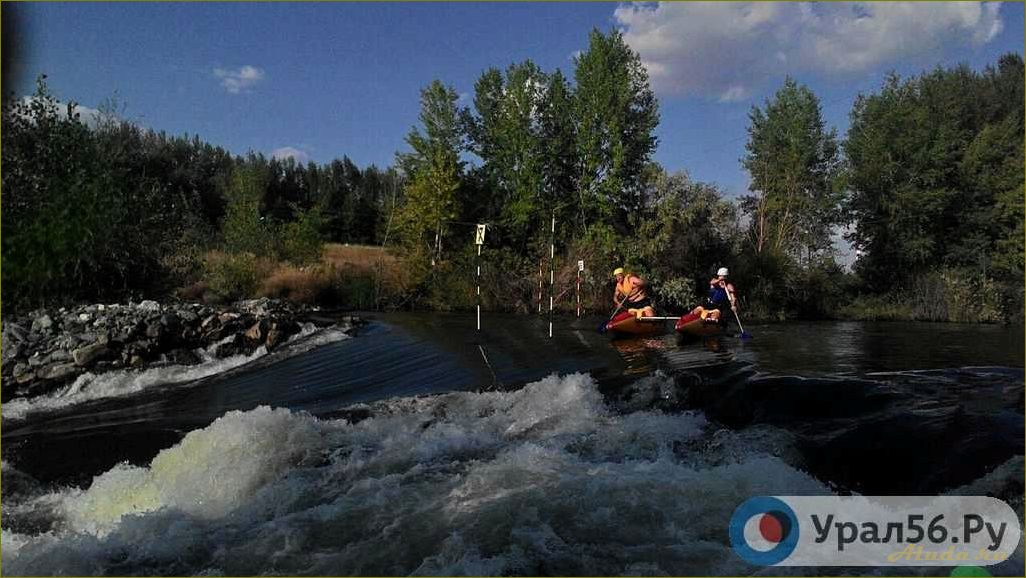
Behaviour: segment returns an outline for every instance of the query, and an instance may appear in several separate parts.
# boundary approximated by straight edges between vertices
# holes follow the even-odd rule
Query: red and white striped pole
[[[576,289],[577,313],[577,317],[580,318],[581,314],[581,295],[580,291],[581,287],[581,274],[583,270],[583,261],[579,259],[578,263],[578,267]]]
[[[543,288],[543,265],[540,261],[539,268],[539,277],[538,304],[538,313],[541,314],[542,312]]]

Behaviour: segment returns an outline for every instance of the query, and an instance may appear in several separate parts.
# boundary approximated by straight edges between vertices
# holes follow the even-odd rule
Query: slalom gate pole
[[[554,243],[555,221],[555,216],[553,211],[551,223],[550,250],[550,273],[549,296],[549,337],[553,337],[553,326],[554,292]]]

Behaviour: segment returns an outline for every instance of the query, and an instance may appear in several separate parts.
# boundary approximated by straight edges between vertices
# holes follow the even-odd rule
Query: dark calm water
[[[724,528],[735,506],[751,495],[979,493],[1008,500],[1022,515],[1024,342],[1022,327],[885,323],[798,323],[745,326],[754,338],[680,342],[672,335],[641,339],[612,339],[595,331],[600,319],[558,319],[551,339],[544,318],[485,315],[480,333],[471,315],[380,314],[354,338],[318,335],[286,352],[197,369],[157,368],[146,373],[100,376],[47,398],[3,406],[3,561],[5,574],[265,574],[364,575],[438,574],[672,575],[756,573],[731,552]],[[1022,548],[1015,559],[995,569],[1007,575],[1022,571]]]

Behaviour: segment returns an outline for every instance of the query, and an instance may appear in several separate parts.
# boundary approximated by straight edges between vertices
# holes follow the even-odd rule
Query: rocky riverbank
[[[218,358],[252,353],[261,346],[272,352],[301,330],[305,322],[321,326],[337,324],[346,332],[361,322],[355,317],[328,317],[313,309],[278,300],[259,299],[239,302],[231,306],[219,307],[198,303],[161,304],[154,301],[112,305],[98,304],[52,310],[38,310],[26,316],[4,320],[2,338],[2,400],[43,395],[71,382],[86,372],[97,373],[126,368],[139,368],[160,363],[190,365],[202,361],[196,350],[204,350]]]

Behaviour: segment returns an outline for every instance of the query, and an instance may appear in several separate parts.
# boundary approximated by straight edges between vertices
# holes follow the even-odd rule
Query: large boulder
[[[44,334],[49,333],[54,324],[52,318],[47,314],[43,314],[35,319],[32,323],[31,328],[32,332],[42,333]]]
[[[217,343],[214,349],[214,355],[219,358],[223,358],[235,355],[246,353],[246,345],[244,336],[237,333],[223,339]]]
[[[47,366],[36,373],[38,377],[45,380],[58,381],[62,381],[78,375],[82,373],[82,369],[73,363],[61,363]]]
[[[80,348],[73,351],[72,355],[75,365],[82,367],[90,366],[95,362],[110,357],[112,353],[110,349],[105,344],[97,342]]]
[[[253,323],[246,331],[244,335],[252,344],[257,345],[262,344],[266,339],[267,334],[271,324],[269,320],[265,318]]]

